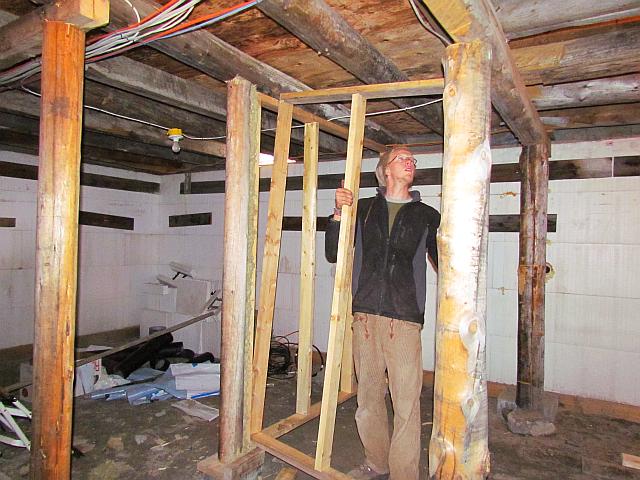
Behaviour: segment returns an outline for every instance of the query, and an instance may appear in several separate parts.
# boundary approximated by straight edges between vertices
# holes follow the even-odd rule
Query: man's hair
[[[395,158],[395,153],[401,150],[410,151],[405,147],[396,146],[391,149],[386,151],[381,154],[375,172],[378,183],[381,186],[386,187],[385,169],[390,162]]]

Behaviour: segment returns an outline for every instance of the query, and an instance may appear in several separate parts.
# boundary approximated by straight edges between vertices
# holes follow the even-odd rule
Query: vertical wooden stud
[[[247,264],[247,275],[245,317],[245,327],[246,331],[244,349],[244,395],[243,430],[243,453],[247,453],[254,447],[250,437],[251,433],[250,423],[251,419],[251,404],[253,360],[254,335],[256,312],[256,285],[259,195],[259,164],[261,125],[261,107],[255,86],[253,86],[250,95],[249,127],[251,132],[250,156],[248,168],[249,193],[248,200]]]
[[[340,391],[347,393],[355,393],[356,389],[356,385],[355,368],[353,356],[353,336],[352,325],[353,321],[352,306],[352,296],[351,285],[349,285],[349,291],[346,297],[348,298],[347,307],[347,312],[344,337],[342,358],[340,384]]]
[[[340,227],[334,291],[332,302],[327,359],[315,462],[315,470],[325,470],[330,467],[341,366],[345,328],[349,306],[351,299],[349,294],[352,279],[353,255],[353,247],[361,166],[366,106],[366,100],[361,94],[356,94],[352,96],[345,178],[345,187],[352,191],[354,198],[353,205],[343,207]]]
[[[545,335],[544,320],[545,298],[547,214],[547,204],[549,169],[548,161],[549,155],[549,145],[524,146],[520,157],[521,181],[521,217],[519,247],[518,293],[518,357],[516,402],[519,408],[541,410],[544,387],[544,343]]]
[[[301,275],[300,298],[300,315],[298,349],[297,393],[296,414],[307,414],[310,406],[311,392],[313,323],[314,311],[314,293],[316,242],[316,217],[317,213],[318,153],[319,127],[318,123],[305,123],[304,148],[303,207],[301,245]]]
[[[293,105],[279,101],[274,154],[274,160],[267,217],[266,232],[260,289],[259,304],[254,351],[253,368],[253,384],[251,408],[251,433],[256,433],[262,430],[268,359],[269,354],[276,295],[276,289],[281,240],[283,214],[286,185]]]
[[[246,113],[251,112],[256,96],[255,87],[239,76],[228,82],[227,141],[224,237],[223,285],[221,369],[221,402],[219,456],[221,463],[230,463],[240,455],[244,443],[243,428],[245,355],[238,355],[239,351],[243,353],[246,340],[249,249],[251,245],[248,241],[250,204],[249,199],[252,193],[254,180],[251,176],[252,144],[255,136],[252,127],[252,116]]]
[[[484,369],[485,355],[486,283],[486,242],[491,161],[489,141],[491,109],[490,96],[491,50],[481,42],[447,46],[444,63],[445,77],[444,102],[445,128],[445,148],[443,162],[442,217],[438,235],[439,263],[438,296],[439,300],[436,331],[436,359],[434,393],[434,419],[429,451],[429,478],[481,479],[487,476],[489,464],[487,395]]]
[[[85,33],[77,27],[61,22],[44,22],[42,61],[42,86],[40,132],[40,152],[38,181],[35,301],[33,437],[31,456],[31,477],[39,479],[68,479],[70,475],[74,365],[74,344],[76,313],[78,227],[80,153],[82,122],[82,101]]]

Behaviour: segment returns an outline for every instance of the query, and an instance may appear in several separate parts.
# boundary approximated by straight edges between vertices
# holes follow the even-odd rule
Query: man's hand
[[[335,199],[335,204],[334,217],[333,215],[334,220],[339,221],[341,218],[341,210],[344,205],[351,206],[353,203],[353,193],[348,189],[343,186],[336,190]],[[344,185],[344,182],[341,184]]]

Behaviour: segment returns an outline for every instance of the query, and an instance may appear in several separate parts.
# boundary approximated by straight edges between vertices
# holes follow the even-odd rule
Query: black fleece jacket
[[[421,202],[419,192],[412,190],[412,202],[406,204],[398,211],[391,233],[388,226],[388,210],[384,189],[380,188],[377,196],[360,200],[358,205],[353,276],[353,312],[370,313],[423,324],[426,295],[426,253],[437,267],[436,232],[440,222],[440,214],[433,208]],[[330,216],[325,237],[325,256],[329,262],[336,263],[340,222],[335,221]]]

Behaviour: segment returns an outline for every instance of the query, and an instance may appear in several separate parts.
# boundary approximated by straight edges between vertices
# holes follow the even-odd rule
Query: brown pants
[[[356,421],[368,465],[380,474],[390,472],[390,480],[418,480],[419,476],[421,422],[420,417],[420,399],[422,380],[421,325],[414,323],[370,314],[354,313],[353,332],[353,351],[358,384]],[[385,370],[388,378],[388,388],[391,394],[394,414],[393,433],[390,440],[385,399],[387,389]]]

